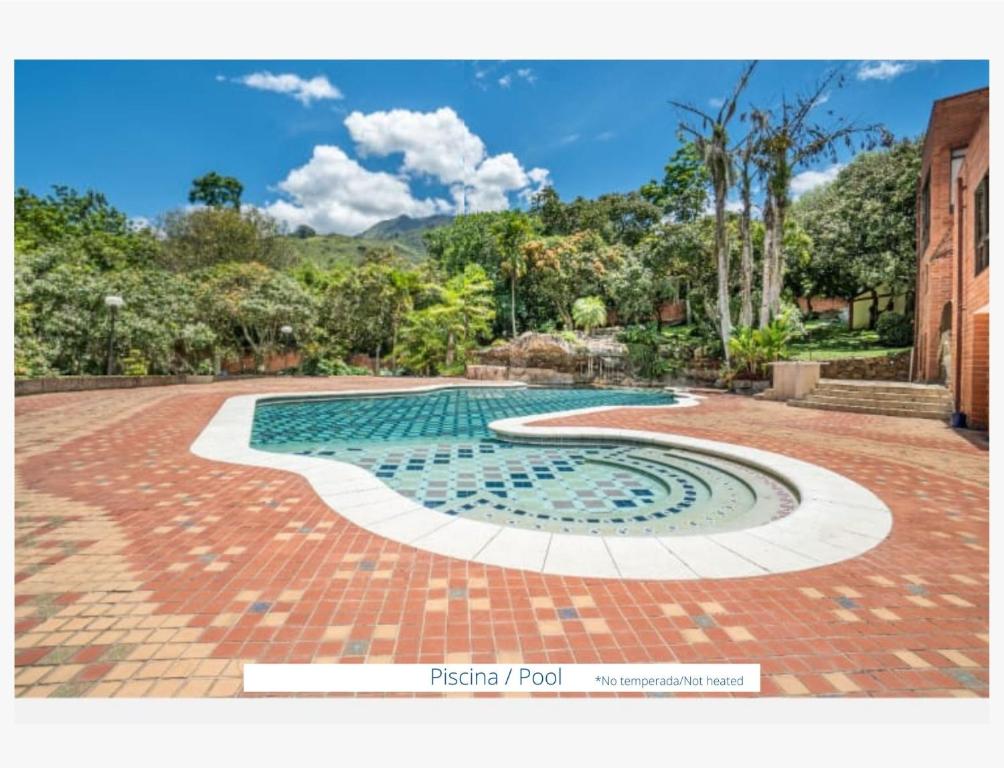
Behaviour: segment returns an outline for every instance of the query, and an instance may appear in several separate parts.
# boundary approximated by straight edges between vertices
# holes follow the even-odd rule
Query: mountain
[[[448,225],[452,222],[454,217],[450,215],[437,215],[421,218],[413,218],[406,215],[402,215],[395,218],[382,221],[372,226],[356,237],[367,239],[402,241],[415,249],[425,252],[425,245],[422,236],[425,231]]]
[[[356,237],[373,238],[384,240],[393,240],[423,233],[427,230],[447,226],[453,221],[453,217],[447,214],[443,214],[439,216],[427,216],[421,219],[414,219],[410,216],[400,216],[396,219],[388,219],[377,222],[364,232],[359,233]]]
[[[427,253],[422,235],[425,231],[450,224],[454,218],[446,214],[421,218],[413,218],[403,215],[396,218],[379,222],[363,232],[354,236],[336,234],[318,235],[307,238],[288,236],[290,247],[299,259],[313,262],[319,266],[326,267],[341,263],[358,263],[369,250],[390,249],[408,261],[417,262],[425,260]]]

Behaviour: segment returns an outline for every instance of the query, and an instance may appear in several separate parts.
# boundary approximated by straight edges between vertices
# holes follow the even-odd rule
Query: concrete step
[[[947,420],[949,413],[942,410],[925,409],[919,410],[914,407],[895,407],[888,405],[865,404],[863,405],[840,403],[814,402],[807,398],[799,400],[790,400],[786,403],[792,407],[807,408],[820,410],[902,417],[935,419],[940,420]]]
[[[950,408],[953,402],[950,393],[933,393],[923,394],[892,392],[881,390],[873,390],[826,387],[817,387],[810,394],[831,397],[843,397],[855,399],[866,399],[878,401],[942,405]]]
[[[842,405],[852,407],[888,408],[900,410],[910,410],[947,416],[951,414],[951,403],[947,404],[935,402],[913,402],[906,400],[885,399],[854,396],[850,396],[846,394],[836,395],[821,393],[817,389],[799,401],[803,403],[837,406]]]
[[[893,393],[918,397],[945,397],[950,398],[950,391],[942,385],[920,384],[901,382],[873,381],[840,380],[834,379],[820,379],[816,389],[826,389],[846,391],[880,393]]]

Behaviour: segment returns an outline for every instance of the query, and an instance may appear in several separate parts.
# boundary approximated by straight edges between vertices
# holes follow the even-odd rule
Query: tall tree
[[[601,291],[608,273],[619,266],[627,252],[624,246],[607,244],[598,232],[585,230],[571,235],[529,239],[522,247],[528,270],[533,274],[535,291],[556,311],[562,325],[567,330],[573,330],[572,306],[579,297],[595,294]]]
[[[256,261],[272,267],[287,266],[292,257],[289,240],[280,236],[279,226],[274,219],[254,208],[243,211],[212,208],[201,208],[196,210],[170,212],[160,221],[164,237],[159,256],[165,268],[177,271],[191,270],[227,262],[245,262]]]
[[[188,201],[193,204],[202,203],[211,208],[221,208],[229,206],[239,211],[243,186],[239,180],[233,177],[221,175],[213,171],[193,180],[188,196]]]
[[[660,182],[653,180],[642,186],[640,193],[645,198],[660,207],[666,215],[676,222],[686,222],[693,221],[704,214],[707,204],[707,194],[710,178],[700,152],[694,143],[689,141],[680,145],[665,166],[663,180]]]
[[[401,359],[408,369],[425,374],[440,372],[455,373],[462,371],[468,350],[489,333],[494,315],[491,281],[481,266],[471,263],[443,284],[430,286],[434,301],[422,308],[409,312],[405,319],[401,335]]]
[[[860,153],[840,171],[832,182],[801,197],[792,206],[790,220],[799,223],[811,242],[807,259],[799,263],[787,255],[786,283],[797,294],[809,297],[813,295],[834,296],[850,299],[864,291],[871,292],[873,305],[870,315],[873,323],[879,312],[878,299],[880,289],[908,293],[913,290],[916,270],[915,227],[917,178],[920,170],[922,143],[918,140],[902,140],[886,151]]]
[[[729,147],[728,125],[736,113],[739,99],[746,87],[756,65],[755,61],[745,65],[729,97],[723,102],[716,115],[712,116],[691,105],[675,101],[671,102],[676,107],[699,118],[697,126],[682,121],[679,128],[683,134],[691,136],[710,178],[714,199],[715,229],[715,260],[717,268],[717,318],[720,333],[727,361],[729,356],[729,340],[733,331],[730,304],[730,262],[726,226],[726,199],[734,178],[734,166],[732,153]]]
[[[843,86],[843,77],[836,69],[822,77],[810,91],[791,100],[783,97],[777,109],[753,109],[752,119],[759,136],[757,143],[757,162],[765,182],[764,224],[766,228],[761,305],[759,321],[762,328],[779,312],[781,291],[784,279],[783,236],[787,214],[790,206],[790,187],[793,174],[799,169],[824,158],[837,163],[839,147],[853,148],[855,135],[861,139],[861,148],[874,148],[880,139],[885,144],[891,143],[891,136],[880,124],[862,125],[835,115],[832,110],[820,110],[830,90]]]
[[[752,167],[755,142],[753,134],[749,134],[741,144],[738,151],[738,182],[741,207],[740,220],[741,259],[740,282],[740,301],[739,326],[752,327],[753,319],[753,250],[751,226],[752,220]]]
[[[307,336],[316,308],[314,299],[300,284],[286,274],[271,269],[259,263],[223,263],[201,272],[198,276],[197,300],[201,313],[218,338],[233,350],[248,350],[253,354],[257,369],[263,369],[267,356],[279,349],[282,337],[281,328],[290,324],[300,338]]]
[[[510,307],[511,334],[514,339],[517,335],[516,312],[517,290],[517,282],[526,272],[526,260],[522,246],[532,233],[533,229],[531,222],[527,215],[519,211],[506,211],[493,223],[492,230],[501,259],[502,272],[508,277],[510,285]]]

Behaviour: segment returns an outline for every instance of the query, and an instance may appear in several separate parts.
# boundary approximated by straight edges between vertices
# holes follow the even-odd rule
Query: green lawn
[[[800,360],[822,360],[852,357],[879,357],[903,351],[910,347],[898,347],[894,348],[879,346],[877,332],[866,330],[848,330],[843,322],[823,321],[817,320],[806,322],[807,336],[790,344],[791,359]]]

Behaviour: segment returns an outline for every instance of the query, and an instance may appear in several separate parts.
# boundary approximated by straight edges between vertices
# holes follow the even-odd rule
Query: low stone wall
[[[508,370],[507,366],[501,365],[482,365],[471,364],[466,365],[466,379],[485,381],[503,381],[508,379]]]
[[[122,376],[72,376],[36,379],[15,379],[15,396],[46,393],[82,391],[115,388],[129,388],[172,385],[191,383],[209,383],[215,378],[211,376],[194,376],[180,374],[174,375]]]
[[[888,381],[909,381],[910,350],[906,350],[892,355],[877,357],[846,358],[828,361],[823,361],[822,376],[829,379],[873,380]]]

